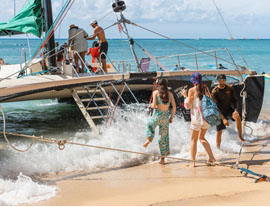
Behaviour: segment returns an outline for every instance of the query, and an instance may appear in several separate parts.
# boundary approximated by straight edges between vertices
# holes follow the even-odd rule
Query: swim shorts
[[[108,42],[101,42],[100,47],[101,60],[102,59],[106,59],[107,51],[108,51]],[[106,55],[105,55],[101,53],[105,53]]]
[[[224,117],[228,120],[230,119],[234,121],[235,121],[232,117],[232,115],[234,111],[235,110],[231,108],[231,109],[226,112],[227,113],[222,113]],[[221,119],[221,124],[217,126],[216,125],[216,130],[219,131],[225,129],[226,129],[226,127]]]

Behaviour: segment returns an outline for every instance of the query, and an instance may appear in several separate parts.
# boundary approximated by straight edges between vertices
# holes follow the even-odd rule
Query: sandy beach
[[[162,166],[156,162],[139,166],[127,168],[118,168],[87,172],[60,173],[57,175],[49,175],[41,180],[57,186],[58,190],[56,197],[45,201],[31,204],[44,206],[51,205],[57,206],[62,205],[66,206],[73,205],[270,205],[269,195],[270,189],[269,182],[254,183],[254,176],[243,177],[239,170],[229,167],[237,160],[238,154],[228,154],[227,157],[219,161],[229,166],[208,166],[204,164],[200,164],[195,168],[189,167],[188,163],[178,162],[174,160],[168,160],[168,165]],[[244,167],[256,172],[269,175],[270,163],[270,156],[269,151],[270,145],[270,141],[269,137],[263,137],[258,140],[245,145],[245,151],[241,157],[240,167]]]

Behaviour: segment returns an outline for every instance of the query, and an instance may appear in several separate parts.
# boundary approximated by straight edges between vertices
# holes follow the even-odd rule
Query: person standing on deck
[[[100,47],[100,51],[101,57],[102,67],[105,73],[107,73],[106,62],[106,57],[108,49],[108,43],[105,36],[105,33],[102,27],[99,26],[97,20],[92,20],[90,24],[94,29],[94,32],[92,36],[87,39],[90,40],[94,40],[97,36],[99,41]]]
[[[168,86],[167,81],[166,79],[160,79],[157,84],[157,88],[158,89],[153,92],[153,101],[150,107],[154,109],[154,112],[147,124],[146,131],[147,140],[145,144],[142,146],[146,147],[151,143],[154,137],[155,133],[155,129],[158,125],[159,127],[159,145],[161,157],[160,164],[165,164],[165,157],[170,154],[169,145],[169,123],[172,123],[176,110],[176,104],[172,93],[168,90]],[[170,116],[168,110],[170,105],[171,103],[172,105],[172,111]]]
[[[208,142],[205,138],[205,135],[210,125],[204,120],[202,112],[202,99],[204,95],[206,95],[207,90],[204,85],[203,87],[202,81],[202,77],[200,73],[197,72],[192,74],[190,81],[194,86],[195,87],[190,88],[188,92],[188,97],[186,91],[187,90],[182,90],[181,92],[185,99],[184,104],[185,108],[191,110],[191,144],[190,148],[191,154],[191,158],[193,162],[193,167],[196,167],[195,162],[197,151],[197,146],[198,138],[205,149],[209,157],[209,164],[214,164],[216,161],[214,157],[210,146]]]
[[[78,54],[74,54],[74,57],[76,68],[77,73],[79,73],[79,59],[80,59],[82,68],[82,71],[80,72],[84,73],[85,58],[86,52],[87,54],[88,45],[87,41],[88,35],[84,30],[72,24],[71,26],[70,24],[68,43],[68,47],[71,46],[71,50],[77,51],[79,53],[79,57]],[[79,58],[80,55],[81,59]],[[81,62],[83,61],[84,63]]]
[[[228,120],[229,118],[237,122],[236,123],[236,124],[238,132],[238,138],[243,142],[245,141],[242,136],[242,130],[241,119],[239,114],[237,110],[238,104],[237,98],[234,91],[233,87],[227,85],[226,82],[226,75],[222,74],[217,76],[218,86],[213,89],[212,93],[212,97],[213,99],[216,103],[221,113],[221,124],[216,127],[217,131],[216,136],[216,142],[217,148],[219,148],[220,150],[222,131],[222,130],[227,128],[225,127],[230,125],[229,124]]]

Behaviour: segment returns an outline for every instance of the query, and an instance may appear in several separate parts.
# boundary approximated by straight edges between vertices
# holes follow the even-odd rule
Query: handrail
[[[25,59],[24,63],[26,63],[26,52],[25,48],[21,48],[20,57],[20,66],[21,72],[23,70],[22,65],[22,56],[23,54],[22,53],[24,52],[24,61]]]
[[[112,61],[107,55],[107,54],[103,52],[100,54],[100,58],[103,54],[106,58],[106,60],[107,58],[113,67],[117,72],[118,73],[119,73],[121,72],[117,69],[116,68]],[[104,70],[103,72],[105,73]]]
[[[84,65],[85,67],[92,77],[93,75],[84,61],[82,60],[82,58],[81,58],[80,54],[77,51],[74,50],[73,52],[74,52],[74,54],[77,54],[79,58]],[[77,73],[77,72],[76,73]],[[78,75],[78,74],[77,74]]]
[[[109,61],[117,73],[119,74],[122,73],[118,70],[116,68],[112,61],[107,55],[107,54],[103,52],[100,54],[100,58],[102,54],[105,55],[105,56]],[[125,87],[128,89],[132,96],[135,100],[138,104],[139,102],[129,87],[125,81],[124,83]],[[114,85],[113,86],[113,82],[112,84],[111,82],[112,86],[117,93],[120,97],[121,99],[124,103],[125,104],[126,104],[124,100],[118,92]]]
[[[170,58],[180,56],[180,57],[183,56],[188,56],[207,53],[218,51],[225,51],[228,49],[226,48],[218,48],[214,50],[210,50],[201,52],[188,53],[182,54],[177,54],[165,56],[155,56],[155,58],[160,58],[158,59],[163,58]]]
[[[198,70],[200,61],[198,61],[197,56],[200,54],[209,53],[213,52],[214,53],[214,57],[216,66],[216,69],[218,69],[218,61],[217,54],[216,56],[217,51],[222,51],[226,52],[229,57],[231,60],[233,65],[235,66],[235,63],[232,56],[228,50],[227,48],[218,48],[214,50],[210,50],[199,52],[187,53],[183,54],[179,54],[160,56],[155,56],[153,57],[157,60],[159,59],[172,58],[176,57],[177,59],[176,61],[178,64],[179,69],[183,63],[183,61],[180,61],[180,57],[191,56],[195,57],[195,59],[196,69]],[[133,62],[133,60],[129,59],[127,60],[114,60],[114,63],[119,65],[124,64],[130,64],[130,66]],[[157,63],[156,70],[159,71],[159,67]]]

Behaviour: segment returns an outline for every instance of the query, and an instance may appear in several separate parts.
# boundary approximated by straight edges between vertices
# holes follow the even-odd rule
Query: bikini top
[[[161,98],[159,94],[157,97],[157,105],[163,104],[164,105],[170,105],[171,101],[171,97],[169,94],[169,99],[168,103],[163,103],[162,99]]]

